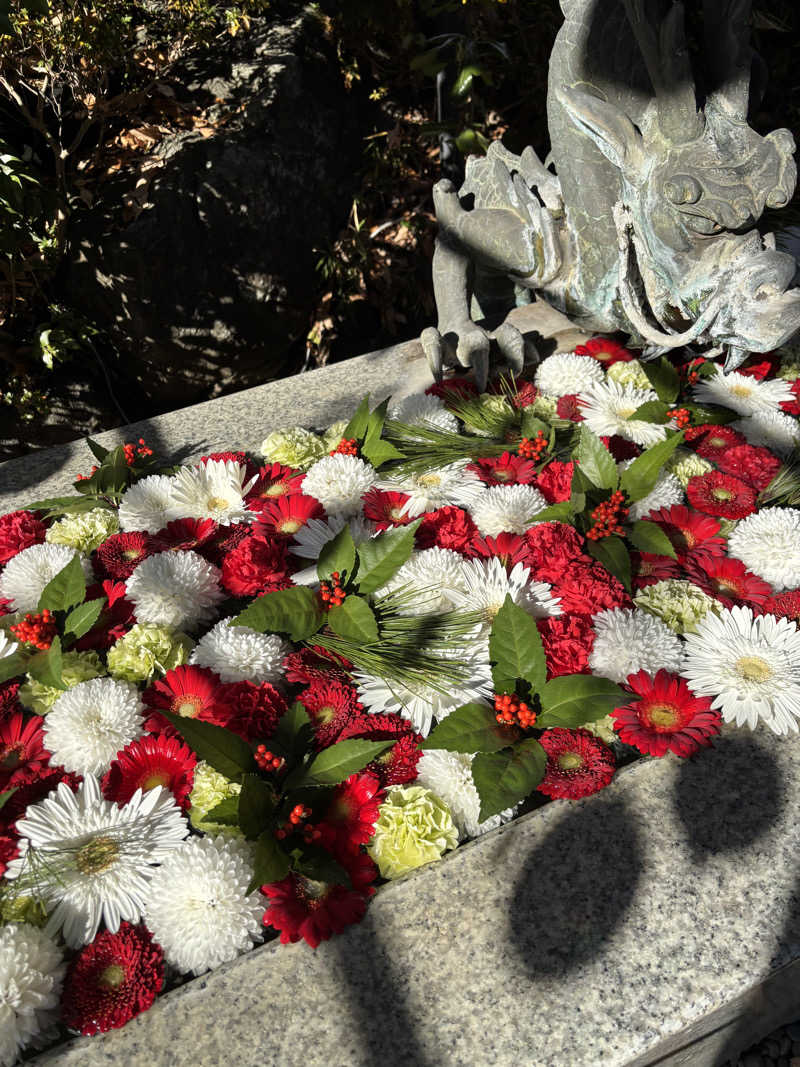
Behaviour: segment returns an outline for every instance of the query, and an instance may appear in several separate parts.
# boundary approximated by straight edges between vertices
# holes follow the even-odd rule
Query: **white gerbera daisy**
[[[118,930],[121,921],[139,922],[153,867],[178,846],[189,829],[171,793],[160,785],[144,793],[139,789],[124,806],[103,799],[97,778],[87,774],[75,794],[63,781],[46,799],[29,806],[15,827],[21,836],[21,856],[9,863],[5,878],[16,879],[21,893],[36,895],[51,912],[45,931],[54,934],[61,930],[66,944],[76,949],[94,939],[102,920],[111,932]]]
[[[0,597],[12,600],[12,610],[21,613],[36,612],[41,594],[47,584],[78,554],[85,578],[90,579],[92,572],[89,560],[79,554],[74,547],[44,543],[30,546],[11,558],[0,575]]]
[[[492,622],[510,593],[513,602],[535,618],[540,618],[562,614],[559,598],[552,595],[552,587],[547,583],[529,580],[531,571],[521,563],[517,563],[509,573],[503,563],[496,556],[489,559],[462,560],[460,584],[464,591],[457,590],[452,596],[459,610],[482,612],[484,621],[479,638],[487,641]]]
[[[75,773],[100,775],[105,772],[119,751],[143,733],[142,713],[143,706],[138,689],[132,684],[105,676],[78,683],[58,697],[43,724],[47,747],[52,754],[53,762]]]
[[[321,458],[311,466],[303,482],[303,493],[318,500],[330,515],[354,515],[360,510],[362,497],[376,482],[377,474],[374,468],[368,463],[354,456],[339,453]]]
[[[683,503],[684,499],[684,492],[682,484],[675,474],[662,469],[652,490],[647,496],[631,504],[629,510],[629,521],[633,522],[643,518],[653,510]],[[625,471],[635,460],[630,459],[618,464],[618,471]]]
[[[380,488],[401,492],[409,496],[402,512],[412,518],[448,505],[470,508],[486,488],[475,472],[467,469],[469,461],[465,460],[433,469],[423,474],[413,474],[403,477],[382,480],[379,484]]]
[[[165,551],[146,558],[138,565],[126,583],[126,596],[135,606],[135,613],[138,621],[168,626],[177,629],[197,630],[198,626],[213,619],[216,607],[226,596],[220,584],[221,571],[193,550],[176,552]]]
[[[800,587],[800,510],[789,508],[769,507],[750,515],[737,523],[728,540],[728,554],[742,561],[749,570],[772,585],[777,592]]]
[[[162,946],[166,961],[181,971],[197,974],[219,966],[251,948],[261,937],[264,900],[258,891],[247,894],[247,888],[253,875],[253,846],[246,842],[232,837],[193,837],[170,854],[153,877],[145,910],[145,921],[156,942]]]
[[[572,353],[550,355],[537,366],[534,379],[535,384],[541,392],[548,396],[559,398],[568,395],[580,394],[594,383],[603,381],[604,375],[600,362],[589,356],[582,356]]]
[[[276,634],[261,634],[247,626],[232,626],[233,616],[220,621],[200,639],[192,652],[189,662],[194,665],[209,668],[217,673],[224,683],[248,680],[256,684],[266,682],[275,683],[283,677],[282,664],[284,658],[291,650],[291,646]]]
[[[449,808],[461,839],[478,837],[507,821],[513,816],[514,809],[510,808],[479,823],[480,798],[472,777],[471,766],[475,756],[442,750],[429,750],[424,752],[418,764],[416,783],[434,792]]]
[[[800,633],[793,620],[766,615],[755,617],[751,608],[738,605],[721,611],[719,615],[710,613],[699,623],[697,632],[686,634],[686,654],[682,672],[692,690],[699,696],[714,696],[711,707],[719,709],[724,720],[754,729],[761,719],[777,735],[797,732],[800,715]]]
[[[743,415],[750,415],[758,411],[770,410],[777,411],[781,402],[792,398],[791,388],[789,383],[781,379],[759,380],[754,377],[736,372],[724,373],[721,367],[717,366],[713,375],[702,379],[694,386],[693,397],[700,403],[707,403],[724,406]]]
[[[538,490],[528,484],[489,486],[470,507],[470,513],[482,535],[494,537],[503,532],[522,534],[532,525],[534,516],[547,507],[547,501]]]
[[[593,674],[620,683],[625,682],[629,675],[644,670],[654,675],[661,667],[676,673],[682,665],[682,647],[680,639],[659,619],[642,610],[617,608],[602,611],[593,617],[594,643],[589,658],[589,666]]]
[[[168,521],[185,518],[212,519],[221,524],[227,525],[253,521],[256,515],[248,509],[244,499],[256,478],[247,479],[247,470],[245,465],[234,460],[210,460],[195,467],[183,466],[172,477],[171,499],[167,509]]]
[[[731,424],[733,428],[744,434],[749,444],[767,447],[781,456],[788,456],[800,442],[800,426],[796,417],[787,414],[779,410],[758,410],[749,416]]]
[[[28,923],[11,923],[0,928],[0,1066],[10,1067],[17,1062],[19,1053],[58,1021],[61,991],[66,965],[61,951],[43,931]]]
[[[412,426],[417,425],[453,432],[457,432],[459,427],[458,421],[454,415],[446,409],[441,400],[436,395],[410,395],[390,407],[388,413],[390,419]]]
[[[0,659],[2,659],[13,654],[19,647],[17,642],[11,640],[3,630],[0,630]]]
[[[599,437],[617,435],[647,448],[665,439],[667,426],[630,418],[639,407],[647,402],[657,400],[657,394],[652,390],[644,390],[629,386],[622,386],[612,381],[594,383],[579,394],[579,406],[587,427]]]
[[[167,511],[172,502],[173,481],[171,477],[160,475],[151,475],[142,479],[126,490],[122,497],[118,513],[120,528],[123,532],[140,531],[155,533],[162,529],[167,523]]]

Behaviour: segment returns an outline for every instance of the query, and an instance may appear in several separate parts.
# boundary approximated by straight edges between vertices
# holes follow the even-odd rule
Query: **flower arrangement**
[[[362,918],[377,880],[398,878],[549,798],[582,798],[610,785],[618,765],[638,756],[686,758],[711,743],[724,722],[796,733],[800,714],[800,480],[794,463],[800,434],[800,362],[791,350],[753,359],[738,373],[726,375],[709,359],[638,361],[622,346],[599,337],[571,353],[545,358],[530,381],[500,378],[481,396],[470,381],[453,378],[393,405],[362,403],[351,419],[319,434],[300,428],[269,434],[258,460],[239,451],[213,454],[192,465],[160,469],[143,441],[108,451],[89,441],[97,465],[75,483],[76,495],[40,501],[0,518],[0,977],[10,1022],[0,1040],[0,1064],[11,1065],[25,1046],[52,1038],[55,1025],[87,1035],[122,1026],[174,983],[229,961],[270,935],[315,946]]]

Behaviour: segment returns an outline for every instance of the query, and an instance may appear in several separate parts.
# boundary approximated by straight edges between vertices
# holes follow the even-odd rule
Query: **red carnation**
[[[609,437],[600,437],[601,440],[617,463],[640,456],[642,450],[637,444],[618,435],[613,435]]]
[[[690,478],[686,490],[687,497],[691,505],[698,510],[711,515],[732,519],[740,519],[756,511],[757,492],[740,479],[719,471],[712,471],[705,474]]]
[[[21,714],[17,713],[4,720],[0,720],[0,794],[10,789],[29,784],[37,779],[45,766],[49,763],[50,753],[44,746],[44,734],[41,717],[35,716],[26,722]]]
[[[326,514],[324,508],[315,498],[299,493],[281,496],[276,499],[266,502],[260,514],[259,530],[268,539],[276,533],[290,538],[312,519],[324,519]]]
[[[391,526],[400,525],[406,525],[412,521],[409,515],[404,512],[404,508],[410,497],[402,493],[371,488],[362,498],[364,518],[375,523],[379,530],[385,530]]]
[[[249,539],[253,533],[253,527],[246,523],[218,526],[208,540],[198,547],[198,552],[208,561],[217,566],[221,566],[223,561],[229,553],[233,552],[241,543]]]
[[[796,623],[800,623],[800,590],[795,589],[769,596],[762,604],[760,610],[762,614],[770,614],[780,618],[793,619]]]
[[[317,678],[297,698],[309,714],[314,732],[315,744],[318,749],[323,749],[334,743],[346,725],[351,722],[359,715],[363,708],[357,697],[357,691],[353,686],[337,681]]]
[[[222,585],[235,596],[250,596],[287,588],[292,584],[288,568],[286,542],[278,538],[267,540],[263,536],[256,535],[249,537],[228,553],[222,561],[221,574]]]
[[[634,583],[636,589],[641,589],[661,581],[671,579],[679,579],[683,577],[682,569],[677,561],[667,556],[645,553],[631,552],[631,560]]]
[[[600,337],[596,337],[587,341],[585,345],[577,345],[574,351],[576,355],[590,356],[607,367],[617,362],[626,362],[635,359],[634,355],[623,346],[616,342]]]
[[[280,719],[287,710],[287,704],[281,693],[272,685],[266,682],[257,684],[244,680],[223,685],[223,698],[229,709],[229,717],[221,724],[248,740],[266,740],[272,736]]]
[[[0,834],[0,878],[4,875],[10,862],[19,857],[19,836],[12,830],[6,834]]]
[[[600,563],[595,561],[589,564],[577,561],[567,565],[564,571],[553,584],[553,595],[558,596],[563,611],[568,614],[593,615],[603,610],[621,607],[630,607],[631,603],[630,598],[621,582],[609,573]]]
[[[545,775],[537,790],[553,798],[577,799],[595,793],[609,784],[614,775],[615,763],[611,749],[586,729],[568,729],[556,727],[544,732],[539,740],[547,755]]]
[[[570,615],[559,615],[538,620],[537,625],[546,657],[547,679],[564,675],[589,673],[588,659],[594,642],[594,630],[588,616]]]
[[[735,446],[722,453],[716,461],[720,470],[737,477],[758,491],[764,490],[772,481],[782,466],[781,460],[767,448],[745,444]]]
[[[591,563],[591,558],[584,551],[584,542],[581,536],[573,527],[561,522],[536,523],[525,532],[524,537],[529,546],[532,571],[534,579],[551,583],[562,576],[569,567],[578,562]]]
[[[191,749],[178,738],[161,735],[147,735],[133,741],[117,753],[101,783],[105,797],[121,805],[128,802],[139,787],[144,791],[160,786],[169,790],[182,810],[187,811],[194,780],[194,769],[197,759]]]
[[[378,816],[383,794],[379,780],[376,776],[363,771],[352,775],[334,789],[323,819],[317,826],[322,832],[322,843],[336,858],[354,851],[371,839]]]
[[[422,754],[418,746],[423,736],[415,732],[410,722],[398,714],[390,712],[381,714],[365,713],[344,727],[337,740],[342,741],[352,738],[360,738],[377,741],[395,738],[395,744],[366,766],[365,770],[376,776],[384,789],[394,785],[401,785],[415,780],[417,776],[417,766]]]
[[[740,604],[758,608],[772,595],[773,591],[771,586],[756,575],[748,571],[740,560],[722,557],[697,556],[686,561],[686,577],[709,595],[714,597],[727,608]]]
[[[712,710],[710,697],[695,697],[684,680],[661,668],[654,678],[644,670],[627,677],[627,687],[640,698],[612,711],[616,731],[622,741],[634,747],[644,754],[661,757],[670,751],[681,757],[687,757],[711,743],[711,738],[720,732],[721,718],[718,711]]]
[[[4,565],[13,557],[25,549],[34,545],[44,543],[46,534],[46,525],[38,519],[34,513],[26,510],[19,510],[0,516],[0,566]]]
[[[768,355],[764,357],[760,355],[750,357],[746,363],[738,369],[738,373],[748,376],[751,376],[759,380],[763,380],[773,375],[779,362],[780,357],[776,354]]]
[[[477,527],[469,514],[462,509],[454,506],[446,506],[425,514],[417,531],[415,541],[417,549],[426,549],[432,547],[438,547],[455,551],[463,554],[467,552],[471,541],[478,532]]]
[[[585,421],[579,405],[578,394],[566,394],[558,399],[557,403],[556,412],[558,417],[576,423]]]
[[[163,983],[163,953],[143,924],[135,926],[123,920],[117,933],[101,932],[71,960],[66,976],[61,1001],[62,1019],[66,1026],[87,1036],[124,1026],[129,1020],[151,1006]]]
[[[526,566],[531,567],[531,549],[527,541],[520,535],[506,532],[502,532],[495,537],[486,537],[476,536],[469,546],[468,553],[469,557],[484,558],[497,558],[509,569],[518,563],[522,563]]]
[[[536,488],[540,491],[549,504],[570,500],[574,465],[573,461],[565,462],[557,460],[551,460],[538,474],[535,481]]]
[[[269,503],[283,496],[301,492],[301,486],[306,474],[289,467],[277,463],[260,468],[256,481],[246,495],[245,502],[251,511],[260,511]]]
[[[727,426],[721,426],[710,424],[694,427],[688,427],[684,432],[686,442],[692,444],[698,455],[711,461],[716,462],[719,456],[729,448],[747,443],[745,437],[740,433]]]
[[[287,682],[307,685],[315,680],[324,679],[344,682],[349,679],[349,672],[352,667],[352,663],[336,653],[328,651],[320,646],[310,646],[288,654],[284,659],[282,664]]]
[[[102,575],[123,581],[128,579],[140,562],[161,549],[156,547],[153,537],[147,532],[135,532],[114,534],[99,545],[96,550],[93,559],[95,570]]]
[[[46,766],[39,773],[37,777],[16,789],[0,810],[0,827],[5,834],[26,811],[29,806],[42,800],[63,781],[74,793],[83,780],[82,776],[66,771],[62,766]]]
[[[218,529],[217,523],[213,519],[183,518],[169,523],[154,535],[153,552],[194,550],[199,551],[208,544]]]
[[[534,481],[536,474],[536,467],[532,461],[505,451],[500,457],[493,457],[474,460],[468,465],[468,469],[477,474],[481,481],[488,485],[529,484]]]
[[[145,724],[145,729],[150,732],[159,733],[163,732],[173,737],[175,732],[168,720],[158,714],[158,710],[166,710],[178,716],[198,719],[222,726],[231,715],[225,689],[216,673],[207,668],[183,665],[167,671],[163,678],[155,682],[143,692],[142,699],[146,707],[152,711]]]
[[[448,400],[474,397],[478,395],[478,391],[474,381],[464,377],[452,377],[433,384],[425,389],[425,395],[435,395],[446,404]]]
[[[680,561],[684,561],[690,552],[716,556],[722,556],[725,551],[725,540],[719,535],[720,523],[716,518],[694,511],[682,505],[672,505],[671,507],[654,510],[649,513],[648,520],[654,522],[666,533]]]

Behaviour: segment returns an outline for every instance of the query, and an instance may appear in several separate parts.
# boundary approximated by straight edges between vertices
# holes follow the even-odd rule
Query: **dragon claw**
[[[436,382],[441,382],[443,374],[444,356],[442,338],[438,330],[434,327],[427,327],[422,332],[420,339],[431,372]]]
[[[519,330],[511,324],[506,322],[496,329],[491,336],[496,342],[501,354],[515,375],[521,374],[525,363],[525,341]]]

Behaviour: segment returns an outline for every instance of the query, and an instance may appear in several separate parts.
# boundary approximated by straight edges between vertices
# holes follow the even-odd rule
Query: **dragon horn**
[[[749,100],[752,58],[749,29],[751,0],[704,0],[704,27],[706,43],[705,55],[709,66],[709,79],[706,106],[723,113],[738,122],[746,122]]]

